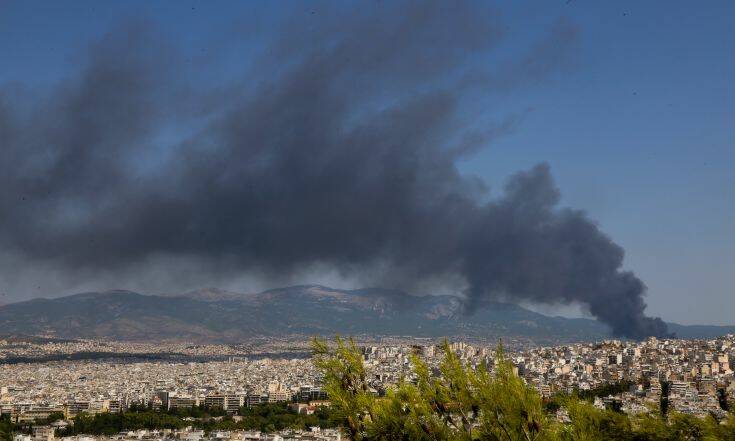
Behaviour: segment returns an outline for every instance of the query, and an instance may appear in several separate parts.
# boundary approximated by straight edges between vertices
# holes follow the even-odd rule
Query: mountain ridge
[[[299,285],[272,289],[258,293],[241,293],[213,288],[207,288],[180,293],[145,294],[124,290],[80,293],[58,298],[39,298],[0,306],[0,327],[3,333],[33,334],[57,338],[96,338],[120,340],[222,342],[229,343],[265,336],[353,334],[358,335],[408,335],[420,337],[463,337],[493,339],[504,337],[526,338],[542,343],[610,339],[609,327],[591,319],[554,317],[534,312],[512,303],[488,302],[472,314],[465,314],[460,298],[448,295],[430,296],[416,296],[401,291],[378,288],[344,290],[318,285]],[[735,327],[698,325],[688,326],[671,323],[669,328],[681,338],[706,338],[735,332]]]

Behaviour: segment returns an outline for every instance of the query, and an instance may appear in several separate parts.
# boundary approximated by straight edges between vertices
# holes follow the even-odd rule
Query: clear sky
[[[510,133],[460,163],[462,172],[479,176],[493,188],[501,186],[506,176],[546,160],[562,193],[562,204],[585,210],[626,251],[625,268],[634,270],[648,287],[648,313],[682,323],[735,324],[735,290],[732,283],[735,259],[735,1],[721,0],[697,2],[678,0],[646,1],[541,0],[500,3],[499,8],[510,44],[502,50],[513,52],[515,44],[522,46],[552,20],[566,20],[580,29],[574,56],[550,78],[514,91],[478,98],[464,116],[522,114]],[[232,70],[245,68],[251,60],[247,55],[258,47],[258,35],[277,33],[270,25],[292,2],[252,2],[146,1],[106,2],[95,1],[49,2],[0,0],[0,84],[19,84],[31,90],[44,90],[74,71],[86,47],[123,21],[144,19],[192,63],[213,67],[197,70],[198,80],[213,84],[226,80]],[[319,14],[329,2],[303,6]]]

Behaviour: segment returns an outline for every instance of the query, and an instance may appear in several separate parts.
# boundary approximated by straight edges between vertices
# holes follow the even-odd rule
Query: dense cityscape
[[[92,434],[64,435],[80,416],[123,413],[131,409],[145,409],[156,412],[189,412],[193,409],[209,409],[208,418],[238,422],[248,410],[264,406],[281,406],[292,414],[309,415],[329,407],[329,398],[322,387],[320,374],[309,357],[299,351],[309,346],[307,341],[259,348],[271,355],[247,354],[250,346],[162,344],[88,341],[41,341],[0,340],[0,408],[0,414],[28,432],[15,435],[15,441],[48,441],[58,435],[63,439],[89,439]],[[735,395],[735,336],[729,335],[713,340],[648,339],[640,342],[613,340],[506,351],[515,373],[547,400],[561,394],[588,394],[600,409],[613,406],[623,412],[633,414],[657,411],[664,394],[672,410],[702,417],[710,415],[725,417],[728,396]],[[417,355],[435,371],[444,352],[439,340],[387,341],[360,342],[359,348],[367,368],[372,394],[380,396],[403,380],[412,381],[412,356]],[[205,431],[194,424],[185,427],[155,430],[138,430],[104,436],[117,439],[153,439],[174,438],[195,441],[202,439],[310,439],[317,440],[340,439],[341,433],[331,426],[290,428],[269,433],[252,430],[218,430],[216,424]],[[448,347],[468,366],[494,365],[497,346],[451,342]],[[72,359],[78,355],[103,354],[102,358]],[[68,360],[46,361],[48,356],[62,356]],[[558,409],[556,417],[564,420],[564,409]],[[176,359],[144,357],[176,355]],[[24,356],[23,362],[9,361]]]
[[[735,297],[733,293],[735,190],[735,51],[735,1],[460,1],[0,0],[0,441],[735,441]]]

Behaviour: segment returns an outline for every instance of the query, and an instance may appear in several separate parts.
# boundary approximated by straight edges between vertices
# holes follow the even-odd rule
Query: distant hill
[[[464,315],[459,299],[451,296],[412,296],[399,291],[380,289],[339,290],[316,285],[304,285],[271,290],[260,293],[246,294],[213,289],[208,289],[173,295],[145,295],[128,291],[113,291],[86,293],[51,299],[37,299],[0,306],[0,334],[28,334],[68,338],[101,338],[121,340],[180,340],[204,342],[236,342],[255,336],[359,334],[420,336],[425,337],[456,336],[490,338],[530,338],[540,343],[560,341],[596,340],[610,337],[608,327],[594,320],[551,317],[508,303],[487,303],[472,315]],[[735,332],[735,327],[701,326],[685,326],[672,324],[670,329],[683,338],[703,338]]]

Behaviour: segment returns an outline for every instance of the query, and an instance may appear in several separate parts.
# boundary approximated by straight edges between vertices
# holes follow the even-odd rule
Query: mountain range
[[[0,335],[35,335],[62,338],[90,338],[141,341],[180,341],[236,343],[255,337],[302,335],[353,335],[437,337],[443,336],[494,339],[502,337],[528,339],[540,344],[558,342],[598,340],[610,337],[609,328],[592,319],[553,317],[534,312],[514,304],[496,302],[483,304],[472,314],[465,314],[458,296],[413,296],[400,291],[374,288],[351,290],[335,289],[317,285],[302,285],[249,294],[213,289],[204,289],[180,294],[148,295],[122,290],[84,293],[51,299],[41,298],[0,306]],[[735,332],[735,326],[687,326],[670,323],[669,327],[679,338],[707,338]]]

